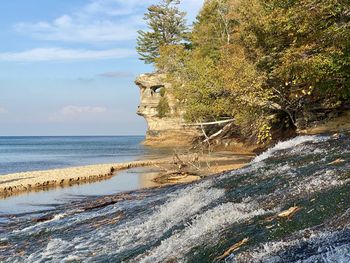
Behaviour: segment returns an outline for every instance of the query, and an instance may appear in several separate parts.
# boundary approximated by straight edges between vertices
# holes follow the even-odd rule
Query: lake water
[[[23,262],[123,262],[133,263],[194,262],[270,263],[301,262],[305,263],[322,262],[350,262],[350,134],[342,134],[338,136],[300,136],[278,144],[260,155],[244,168],[204,179],[194,183],[141,190],[109,196],[96,197],[92,196],[74,202],[59,204],[52,210],[36,213],[0,216],[0,261],[8,263]],[[295,212],[286,217],[280,215],[291,208],[296,208]],[[118,190],[116,184],[112,191]]]
[[[157,149],[145,147],[140,143],[144,140],[144,136],[116,136],[114,137],[0,137],[0,175],[29,171],[53,169],[94,164],[126,162],[145,158],[149,159],[156,158],[170,150],[164,149]],[[46,191],[32,192],[0,200],[0,214],[30,212],[48,210],[59,204],[72,202],[72,200],[83,199],[90,196],[98,196],[112,194],[155,186],[158,185],[152,181],[152,174],[146,173],[146,169],[130,169],[132,170],[118,172],[117,175],[108,180],[90,184],[84,184],[66,188],[57,188]]]
[[[0,175],[28,171],[43,170],[95,164],[131,161],[142,158],[152,158],[152,156],[161,154],[161,150],[153,150],[140,144],[144,140],[144,136],[117,136],[113,137],[0,137]]]

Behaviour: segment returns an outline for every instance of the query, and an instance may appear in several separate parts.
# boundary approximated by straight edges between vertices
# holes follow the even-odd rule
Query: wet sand
[[[4,175],[0,175],[0,198],[6,198],[10,196],[28,192],[46,190],[58,187],[67,187],[79,184],[90,183],[108,179],[115,175],[119,171],[132,168],[145,167],[155,167],[154,173],[159,173],[163,169],[168,169],[169,165],[171,166],[173,161],[172,157],[168,156],[151,160],[144,160],[124,163],[104,164],[67,168],[42,171],[36,171],[26,172]],[[211,166],[204,169],[202,173],[195,176],[191,175],[175,176],[167,178],[160,183],[166,184],[185,183],[197,180],[204,176],[221,172],[240,168],[250,161],[254,156],[250,154],[236,154],[228,152],[223,152],[219,153],[215,153],[209,156],[208,155],[203,158],[203,162]]]

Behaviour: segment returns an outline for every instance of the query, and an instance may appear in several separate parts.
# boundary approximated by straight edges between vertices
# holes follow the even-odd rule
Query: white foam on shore
[[[52,222],[58,221],[58,220],[62,219],[68,215],[65,213],[61,213],[59,214],[54,215],[52,219],[42,222],[40,222],[31,226],[24,228],[20,230],[14,230],[13,233],[22,232],[26,232],[32,230],[37,229],[37,228]]]
[[[261,244],[256,248],[250,250],[238,255],[235,259],[237,262],[246,263],[256,263],[267,262],[264,260],[268,259],[269,262],[273,263],[277,261],[278,261],[279,257],[276,258],[274,255],[281,251],[283,251],[293,246],[295,246],[299,244],[303,239],[300,240],[296,239],[295,240],[283,241],[278,241],[268,242]]]
[[[338,170],[328,170],[313,174],[311,177],[304,178],[298,181],[291,187],[290,192],[300,196],[304,195],[308,195],[316,193],[341,186],[346,184],[350,182],[350,179],[345,179],[340,176]]]
[[[265,160],[272,156],[278,151],[288,149],[307,142],[319,142],[329,138],[328,137],[314,136],[299,136],[292,139],[278,143],[273,147],[264,152],[252,160],[252,163],[257,163]]]
[[[209,180],[193,187],[187,187],[176,193],[169,201],[155,209],[155,212],[146,218],[139,218],[128,223],[110,236],[116,243],[116,250],[120,251],[134,247],[148,242],[154,238],[158,238],[163,234],[174,226],[186,221],[190,217],[194,215],[204,207],[208,205],[223,196],[225,192],[223,189],[211,188],[212,184]]]
[[[51,241],[44,251],[38,251],[32,254],[30,258],[37,260],[44,260],[53,256],[58,257],[62,250],[56,248],[57,243],[61,243],[60,248],[66,246],[69,251],[80,251],[74,256],[82,256],[78,253],[86,253],[89,251],[95,251],[96,255],[115,254],[132,249],[139,246],[145,245],[158,238],[173,227],[184,222],[197,213],[203,208],[222,197],[225,193],[224,189],[212,188],[212,182],[208,180],[198,184],[184,188],[168,195],[169,199],[166,203],[154,208],[152,213],[139,216],[129,221],[112,230],[108,228],[100,229],[92,234],[76,237],[67,244],[67,241],[61,240]],[[103,239],[103,245],[100,244]],[[55,249],[51,249],[53,245]]]
[[[207,244],[218,236],[219,231],[230,225],[250,219],[256,216],[274,212],[275,211],[267,211],[260,208],[254,201],[253,203],[249,198],[240,203],[226,203],[218,206],[199,215],[193,219],[192,223],[187,225],[184,230],[174,234],[170,237],[162,242],[159,246],[132,260],[131,262],[141,262],[148,263],[165,262],[171,259],[181,260],[183,256],[191,250],[195,246]]]
[[[274,257],[273,255],[288,248],[296,245],[299,243],[298,240],[293,240],[289,241],[286,241],[268,242],[261,245],[260,244],[260,248],[254,250],[248,253],[247,252],[242,254],[238,255],[238,257],[236,258],[238,262],[251,263],[255,263],[262,262],[267,258],[271,263],[275,262]],[[248,254],[249,256],[245,255]]]
[[[258,247],[242,253],[235,257],[233,262],[250,263],[280,263],[282,259],[277,255],[293,247],[298,248],[304,241],[313,247],[318,248],[316,253],[296,262],[305,263],[323,262],[346,263],[350,262],[350,244],[337,245],[334,238],[340,232],[331,232],[327,231],[323,232],[316,232],[308,229],[310,236],[307,238],[304,237],[298,238],[298,236],[303,236],[304,229],[298,233],[295,239],[284,241],[269,242],[262,244]]]
[[[22,261],[23,262],[31,262],[35,263],[40,262],[74,262],[74,260],[78,260],[78,262],[80,258],[87,258],[88,254],[85,252],[80,252],[75,249],[75,245],[70,242],[60,239],[56,238],[49,241],[44,251],[38,255],[37,253],[31,254],[27,259]],[[75,251],[75,255],[70,255],[66,256],[66,251]]]

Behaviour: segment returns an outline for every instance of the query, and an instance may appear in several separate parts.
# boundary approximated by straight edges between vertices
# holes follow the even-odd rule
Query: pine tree
[[[162,0],[161,4],[149,6],[147,14],[146,12],[144,19],[147,23],[149,31],[144,31],[142,30],[138,31],[137,46],[137,51],[140,56],[140,60],[144,61],[148,64],[154,63],[156,58],[159,57],[159,51],[160,47],[168,45],[175,45],[183,42],[187,29],[185,17],[186,13],[179,10],[178,5],[180,4],[180,0]]]

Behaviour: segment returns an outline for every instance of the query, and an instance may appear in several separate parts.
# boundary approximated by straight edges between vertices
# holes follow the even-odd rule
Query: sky
[[[83,135],[143,135],[147,128],[145,120],[135,114],[139,101],[139,91],[133,82],[138,74],[154,71],[152,66],[143,64],[135,51],[137,31],[145,28],[144,14],[150,4],[158,3],[156,0],[12,0],[10,1],[0,1],[0,29],[0,136]],[[189,25],[194,20],[202,5],[204,0],[182,0],[181,9],[187,12]]]

